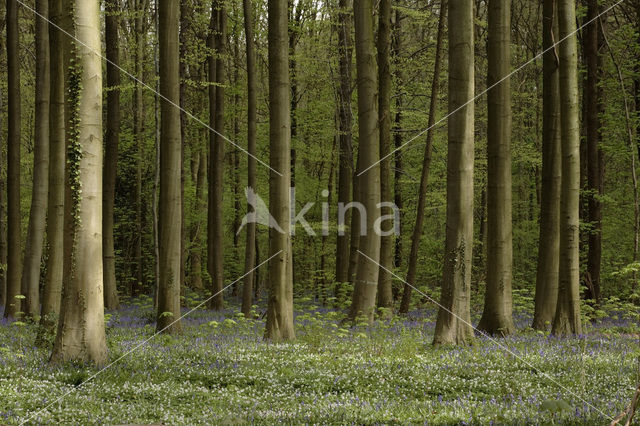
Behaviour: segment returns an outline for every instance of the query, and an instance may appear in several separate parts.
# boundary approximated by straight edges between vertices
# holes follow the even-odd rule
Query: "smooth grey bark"
[[[72,181],[73,221],[71,252],[71,263],[73,267],[64,287],[61,315],[51,358],[51,362],[63,362],[71,360],[102,365],[107,362],[107,352],[104,317],[102,250],[102,177],[103,157],[102,134],[102,67],[101,58],[97,53],[101,50],[100,0],[76,0],[74,9],[75,15],[75,36],[78,41],[75,47],[74,76],[70,81],[72,103],[77,103],[73,119],[75,140],[70,142],[73,155],[69,157]]]
[[[456,344],[468,344],[473,338],[470,314],[470,295],[473,240],[473,184],[474,162],[474,105],[472,101],[474,94],[474,49],[473,0],[448,0],[449,14],[448,20],[449,38],[449,111],[453,113],[449,118],[448,125],[447,198],[447,212],[443,279],[440,308],[438,313],[433,345]]]
[[[179,39],[178,35],[179,19],[179,0],[165,0],[158,5],[159,21],[159,59],[161,106],[160,173],[159,217],[158,239],[159,243],[159,277],[157,330],[166,333],[174,333],[181,331],[180,314],[181,208],[181,155],[182,147],[180,133],[180,110],[175,106],[179,104]]]
[[[42,259],[46,222],[48,195],[49,151],[50,68],[49,41],[49,23],[40,16],[35,16],[36,71],[35,82],[35,120],[34,143],[34,161],[31,204],[24,259],[21,285],[22,293],[25,297],[22,309],[26,317],[35,318],[40,314],[40,268]],[[36,0],[36,11],[39,15],[49,18],[48,0]]]
[[[288,9],[287,0],[268,0],[268,42],[270,126],[269,139],[270,158],[269,205],[270,214],[280,227],[281,231],[272,227],[269,231],[269,258],[273,258],[269,264],[269,284],[265,339],[273,341],[291,340],[295,338],[293,319],[293,300],[292,255],[290,228],[291,195],[290,191],[291,177],[291,137],[290,88],[288,50]]]
[[[562,175],[560,212],[560,248],[558,300],[552,330],[553,335],[581,334],[582,330],[580,314],[579,227],[580,158],[580,138],[577,43],[575,32],[576,31],[575,0],[558,0],[559,39],[564,40],[559,46],[560,72],[561,135],[562,139]]]
[[[376,63],[376,52],[373,31],[373,7],[372,0],[354,0],[354,17],[358,104],[358,120],[359,142],[358,163],[364,172],[358,179],[358,196],[356,200],[362,203],[367,215],[364,235],[360,236],[359,248],[360,254],[357,261],[353,294],[349,315],[350,321],[362,316],[371,323],[374,318],[379,272],[380,248],[380,234],[374,230],[374,224],[380,216],[380,156],[378,104],[378,79]]]
[[[538,330],[548,330],[554,318],[557,301],[559,264],[559,237],[561,170],[560,110],[559,95],[559,65],[556,47],[543,54],[543,124],[542,147],[542,181],[540,218],[534,317],[532,327]],[[543,47],[545,51],[551,47],[558,36],[558,25],[556,0],[544,0],[543,9]]]
[[[18,26],[18,3],[14,0],[7,0],[6,5],[7,80],[8,102],[7,125],[7,217],[7,278],[4,318],[14,318],[21,309],[20,299],[15,297],[20,295],[21,287],[21,226],[20,203],[20,160],[21,126],[20,60]]]
[[[487,86],[491,87],[500,82],[487,93],[488,113],[487,168],[488,172],[487,193],[487,274],[484,310],[477,328],[492,335],[507,336],[515,331],[512,313],[512,280],[513,276],[512,219],[512,197],[511,136],[512,124],[511,101],[511,79],[507,78],[510,72],[511,40],[511,0],[488,0],[488,41],[487,45],[488,65]]]
[[[114,230],[114,208],[117,166],[120,128],[120,72],[118,67],[119,63],[119,38],[118,34],[119,18],[119,0],[108,0],[105,6],[106,10],[105,23],[106,55],[107,59],[106,76],[108,90],[106,98],[107,105],[105,143],[105,164],[103,174],[104,185],[103,196],[103,256],[104,278],[104,292],[105,308],[110,309],[117,309],[119,305],[119,300],[117,291],[115,269]]]

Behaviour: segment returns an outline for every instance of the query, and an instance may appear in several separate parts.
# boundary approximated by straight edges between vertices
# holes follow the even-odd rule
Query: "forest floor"
[[[153,313],[150,298],[140,298],[107,315],[107,335],[110,360],[116,362],[103,371],[80,365],[50,366],[47,359],[51,349],[34,347],[36,325],[0,322],[0,424],[40,423],[101,424],[161,423],[170,424],[318,423],[388,424],[393,423],[469,424],[606,424],[630,402],[638,379],[639,350],[636,324],[612,315],[590,326],[582,337],[559,339],[526,328],[530,321],[529,312],[515,313],[519,333],[498,341],[479,336],[473,346],[461,348],[432,348],[435,311],[421,310],[408,317],[347,328],[341,324],[342,313],[313,305],[309,300],[296,302],[296,342],[287,344],[268,344],[263,341],[264,320],[245,320],[233,308],[221,313],[199,310],[183,318],[183,333],[177,336],[157,336],[142,344],[154,334]]]

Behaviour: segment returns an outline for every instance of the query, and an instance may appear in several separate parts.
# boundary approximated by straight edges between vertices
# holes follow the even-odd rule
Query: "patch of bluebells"
[[[525,329],[531,323],[531,313],[516,311],[514,318],[521,331],[499,341],[479,334],[473,347],[431,348],[436,312],[434,308],[415,310],[407,316],[378,321],[374,324],[345,325],[343,312],[323,307],[310,299],[296,302],[296,342],[277,344],[263,342],[264,306],[257,306],[251,319],[240,316],[236,305],[219,312],[199,309],[182,320],[183,332],[176,336],[159,335],[88,382],[84,380],[98,371],[89,366],[68,364],[53,366],[48,364],[49,348],[34,347],[37,326],[14,327],[4,321],[0,327],[0,378],[0,422],[14,425],[29,419],[29,423],[113,424],[136,423],[199,424],[243,423],[347,423],[364,424],[411,423],[434,424],[545,424],[552,420],[562,424],[604,424],[627,405],[635,390],[638,352],[637,336],[609,333],[604,319],[582,336],[562,339]],[[155,333],[155,315],[149,297],[131,301],[116,312],[108,312],[107,335],[111,360],[118,359]],[[566,400],[572,410],[553,415],[541,407],[545,400]],[[194,307],[200,299],[193,297],[188,303]]]

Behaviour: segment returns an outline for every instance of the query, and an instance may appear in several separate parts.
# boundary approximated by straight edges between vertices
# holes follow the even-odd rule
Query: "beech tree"
[[[378,78],[376,64],[376,54],[373,31],[373,7],[372,0],[354,0],[354,18],[356,61],[358,104],[358,123],[359,145],[357,174],[358,188],[356,201],[361,203],[367,215],[359,220],[365,220],[364,234],[360,236],[359,249],[361,253],[357,258],[354,287],[349,317],[352,321],[361,315],[372,323],[374,316],[379,273],[380,233],[375,231],[374,224],[380,216],[380,168],[379,164],[380,156],[378,109],[377,99],[378,93]]]
[[[256,165],[257,113],[256,62],[253,15],[251,0],[243,0],[244,22],[246,50],[247,78],[247,150],[249,154],[247,158],[248,165],[247,182],[249,188],[256,189]],[[256,264],[256,224],[252,222],[246,225],[246,237],[244,270],[246,275],[243,282],[243,290],[241,311],[247,318],[251,312],[253,297],[253,291],[256,275],[253,271]],[[248,202],[248,214],[254,211],[253,206]]]
[[[270,108],[269,119],[270,128],[269,135],[270,169],[269,192],[269,212],[281,229],[270,227],[269,232],[269,275],[268,301],[265,334],[266,339],[274,341],[290,340],[295,338],[293,322],[293,284],[291,235],[290,237],[291,219],[290,215],[291,203],[290,185],[291,181],[291,142],[290,91],[288,49],[288,7],[287,0],[268,0],[268,22],[269,104]]]
[[[209,77],[212,84],[209,90],[210,114],[210,125],[214,130],[209,133],[210,143],[209,213],[208,250],[208,267],[212,282],[211,290],[214,295],[210,302],[210,307],[216,310],[223,309],[223,298],[222,291],[224,282],[223,271],[223,230],[222,201],[224,162],[224,141],[222,135],[224,131],[224,86],[226,82],[226,14],[223,2],[219,0],[214,0],[212,7],[210,43],[210,48],[215,51],[215,56],[209,57]]]
[[[488,40],[487,47],[488,65],[487,86],[491,88],[487,94],[488,108],[488,119],[487,166],[488,172],[487,195],[487,276],[484,310],[478,328],[491,334],[508,335],[515,331],[512,315],[512,232],[511,123],[511,87],[509,75],[510,71],[511,39],[511,0],[490,0],[488,4]]]
[[[542,143],[542,180],[537,269],[533,329],[544,330],[549,328],[555,315],[558,290],[559,256],[559,238],[561,166],[560,114],[559,91],[559,67],[557,47],[552,47],[558,36],[557,0],[543,0],[543,48],[545,52],[543,56],[543,120]]]
[[[167,333],[174,333],[181,331],[180,314],[181,207],[181,160],[180,111],[177,107],[179,103],[179,45],[178,38],[179,16],[179,0],[166,0],[158,4],[159,22],[159,51],[161,110],[159,227],[159,278],[157,324],[157,330]]]
[[[338,64],[339,70],[338,103],[339,163],[338,174],[338,203],[345,207],[351,200],[354,168],[353,161],[352,128],[351,94],[352,88],[352,0],[340,0],[338,6],[337,26],[338,36]],[[350,235],[348,225],[351,219],[350,210],[346,210],[343,220],[340,216],[338,220],[342,226],[338,233],[337,239],[336,256],[335,295],[338,296],[342,284],[352,281],[349,273],[350,253]]]
[[[559,71],[560,89],[562,156],[562,174],[560,212],[560,247],[558,300],[552,330],[555,335],[580,334],[582,330],[580,314],[580,297],[579,286],[580,282],[579,259],[579,203],[580,181],[580,137],[577,42],[576,37],[575,0],[558,0],[559,39],[564,40],[558,47],[560,66]]]
[[[20,156],[21,134],[21,101],[20,78],[20,62],[18,26],[18,3],[14,0],[7,0],[6,4],[7,82],[8,100],[7,129],[7,207],[7,242],[8,246],[6,291],[4,313],[4,318],[15,318],[21,308],[20,297],[21,285],[21,249],[20,184]]]
[[[422,169],[418,193],[418,200],[416,210],[416,218],[412,234],[410,251],[408,263],[408,268],[399,311],[402,315],[408,313],[410,307],[412,290],[415,285],[415,280],[418,264],[418,253],[423,232],[427,186],[431,167],[432,153],[432,148],[435,130],[434,126],[436,115],[438,98],[440,87],[440,73],[442,66],[442,54],[445,31],[445,26],[447,19],[447,2],[446,0],[441,3],[437,37],[435,59],[429,108],[428,128],[425,147],[422,164]]]
[[[105,305],[107,309],[116,309],[119,304],[116,282],[114,239],[114,208],[116,184],[118,150],[120,130],[120,93],[119,44],[118,27],[120,22],[119,15],[119,0],[108,0],[106,3],[105,30],[107,66],[107,84],[108,90],[106,99],[107,107],[105,140],[105,164],[103,174],[103,256]]]
[[[379,21],[377,37],[378,65],[378,77],[379,91],[378,98],[379,132],[380,177],[381,187],[380,192],[381,202],[391,202],[391,158],[390,154],[391,148],[391,112],[390,108],[391,88],[390,50],[391,44],[391,0],[381,0],[379,4]],[[380,267],[378,283],[378,306],[382,308],[393,309],[392,276],[388,271],[393,270],[393,256],[394,240],[392,235],[388,235],[388,221],[385,221],[386,228],[381,229],[386,234],[381,236],[380,257]],[[383,207],[380,213],[386,216],[394,213],[390,207]]]
[[[65,115],[65,57],[69,54],[67,46],[71,44],[67,37],[59,31],[50,31],[50,98],[49,163],[48,208],[46,226],[48,249],[46,267],[46,273],[42,299],[40,325],[42,330],[53,331],[60,310],[63,276],[64,220],[65,196],[65,166],[66,162],[65,143],[66,138]],[[56,26],[62,26],[64,10],[64,0],[49,0],[49,14],[52,24]]]
[[[74,139],[69,141],[69,183],[72,199],[73,228],[69,231],[73,238],[70,243],[72,268],[69,276],[65,277],[61,313],[51,359],[55,362],[74,360],[102,365],[107,361],[107,352],[104,319],[102,249],[102,175],[103,157],[102,134],[102,77],[100,19],[100,0],[76,0],[73,10],[76,42],[73,53],[75,57],[69,81],[69,91],[70,103],[74,108],[70,110],[73,125],[72,132]]]
[[[40,267],[42,258],[46,221],[49,170],[49,111],[50,93],[49,52],[49,26],[47,20],[35,15],[36,40],[35,124],[34,137],[34,168],[32,186],[32,196],[22,275],[22,293],[25,297],[22,309],[27,317],[37,317],[40,312]],[[48,0],[37,0],[36,5],[36,12],[42,16],[49,17]]]
[[[448,34],[449,40],[449,110],[452,114],[448,120],[447,197],[446,231],[442,290],[433,343],[437,345],[450,344],[468,344],[473,337],[470,314],[471,267],[473,243],[473,218],[474,126],[474,61],[473,0],[449,0]]]

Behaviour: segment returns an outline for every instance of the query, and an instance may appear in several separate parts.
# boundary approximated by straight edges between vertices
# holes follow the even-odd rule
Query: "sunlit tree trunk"
[[[101,57],[96,53],[101,51],[100,0],[75,0],[75,35],[76,39],[74,69],[69,85],[73,104],[77,103],[73,121],[75,140],[70,141],[69,159],[71,193],[73,202],[73,235],[71,263],[71,275],[67,277],[63,295],[61,316],[51,358],[52,362],[73,360],[101,365],[107,361],[107,353],[104,320],[102,249],[102,175],[103,157],[102,134],[102,68]]]
[[[178,36],[179,18],[179,0],[164,0],[158,4],[159,22],[159,52],[161,108],[160,174],[159,221],[159,277],[157,330],[169,333],[181,331],[181,324],[178,320],[180,313],[180,280],[181,196],[180,192],[181,162],[180,110],[175,106],[179,105],[179,40]]]
[[[410,253],[408,261],[408,269],[406,281],[404,288],[399,312],[405,314],[409,312],[411,300],[412,286],[415,286],[415,280],[418,263],[418,253],[420,241],[422,237],[425,211],[426,193],[432,157],[432,147],[435,130],[434,126],[436,115],[438,98],[440,87],[440,73],[442,66],[442,54],[445,31],[445,26],[447,18],[447,2],[443,1],[441,5],[436,46],[434,72],[431,87],[431,93],[428,125],[429,129],[427,133],[426,142],[422,165],[421,178],[418,193],[418,201],[416,209],[416,219],[412,233]]]
[[[470,315],[470,294],[473,239],[473,183],[474,161],[474,105],[472,101],[474,92],[474,47],[473,0],[450,0],[448,24],[449,34],[449,111],[453,114],[449,117],[448,130],[447,193],[447,212],[443,280],[441,296],[441,306],[438,313],[433,345],[469,343],[473,337]]]
[[[21,132],[20,60],[18,26],[18,3],[14,0],[7,0],[6,4],[7,58],[8,123],[7,146],[7,197],[8,201],[7,240],[8,247],[6,295],[4,313],[4,318],[15,318],[21,307],[19,296],[21,289],[21,220],[20,209],[20,154]]]
[[[49,103],[50,99],[49,46],[49,23],[44,19],[36,15],[35,20],[36,65],[35,98],[34,167],[32,187],[32,196],[22,276],[22,293],[25,297],[22,310],[27,317],[37,317],[40,312],[40,269],[42,258],[46,221],[48,189],[49,149]],[[36,5],[36,13],[48,18],[48,0],[37,0]]]
[[[390,52],[391,38],[391,0],[381,0],[379,4],[379,20],[377,36],[378,68],[378,81],[379,85],[378,104],[379,123],[380,171],[381,190],[380,195],[382,202],[391,202],[391,158],[390,154],[391,148],[391,112],[390,108],[391,86]],[[389,228],[393,228],[394,224],[386,220],[382,229],[385,235],[381,235],[380,256],[380,265],[378,284],[378,306],[382,308],[393,309],[392,278],[388,271],[393,270],[393,250],[394,240],[393,235],[387,235]],[[382,215],[393,215],[391,207],[384,207],[380,210]]]
[[[559,237],[561,169],[560,110],[559,95],[559,80],[557,47],[546,52],[543,57],[543,124],[542,147],[542,184],[539,240],[537,264],[537,272],[533,328],[540,330],[548,330],[555,315],[557,300],[559,264]],[[558,26],[556,0],[545,0],[543,7],[543,48],[547,51],[558,37]]]
[[[358,178],[359,196],[356,200],[363,204],[366,214],[365,234],[360,236],[359,249],[361,253],[358,257],[352,301],[349,317],[352,321],[361,315],[370,322],[373,322],[379,273],[380,245],[380,233],[374,230],[374,224],[380,216],[380,169],[379,165],[380,155],[378,112],[377,96],[378,92],[378,79],[376,63],[376,51],[374,41],[372,0],[354,0],[354,15],[357,81],[359,137],[359,161],[364,173]]]
[[[248,187],[256,190],[256,164],[257,112],[256,71],[256,61],[253,16],[251,0],[243,0],[245,37],[246,47],[247,77],[247,148],[249,154],[247,158],[248,166]],[[245,263],[244,270],[246,275],[243,282],[243,290],[241,311],[247,318],[251,311],[253,296],[253,290],[256,274],[252,271],[256,264],[256,224],[252,222],[246,225]],[[253,206],[248,204],[248,213],[253,212]]]
[[[291,196],[290,192],[291,174],[290,91],[288,52],[288,11],[287,0],[268,0],[268,47],[269,81],[270,131],[270,158],[269,207],[270,213],[281,229],[269,228],[269,239],[269,279],[268,300],[265,339],[275,341],[290,340],[295,338],[293,322],[293,300],[292,255],[290,232],[290,222]]]
[[[558,0],[559,32],[559,39],[564,41],[559,46],[560,72],[561,135],[562,139],[562,173],[560,215],[560,250],[558,303],[552,329],[553,335],[581,334],[579,281],[580,277],[579,264],[579,203],[580,181],[580,138],[577,54],[575,0]]]
[[[489,0],[488,9],[488,71],[487,86],[491,87],[504,79],[501,83],[494,87],[487,93],[488,113],[487,167],[488,171],[487,196],[487,279],[483,315],[477,328],[493,335],[508,335],[515,331],[512,314],[512,259],[513,255],[512,242],[512,204],[511,131],[512,123],[510,78],[506,78],[510,72],[511,38],[511,0]]]
[[[109,0],[106,4],[105,29],[107,64],[107,85],[109,89],[106,99],[107,103],[105,155],[103,203],[103,255],[105,308],[110,309],[116,309],[119,304],[116,282],[115,270],[114,229],[114,209],[116,178],[120,125],[120,72],[118,68],[119,62],[119,39],[118,35],[119,17],[119,0]]]

